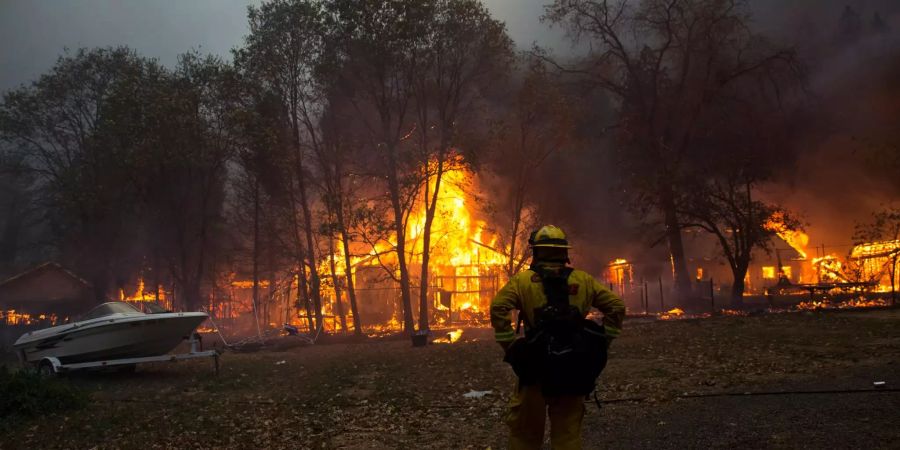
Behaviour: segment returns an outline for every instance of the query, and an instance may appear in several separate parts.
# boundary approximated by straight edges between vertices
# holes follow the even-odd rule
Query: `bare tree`
[[[596,0],[557,0],[546,9],[546,19],[566,27],[574,41],[589,42],[592,48],[580,64],[559,68],[594,88],[602,89],[618,100],[620,117],[618,133],[621,162],[633,195],[630,201],[637,209],[654,210],[658,213],[674,266],[677,293],[683,300],[691,294],[678,213],[678,204],[684,180],[689,178],[684,162],[702,122],[711,105],[727,93],[728,86],[774,66],[792,66],[794,61],[793,51],[786,49],[772,49],[759,43],[763,40],[748,28],[744,2],[739,0],[645,0],[640,2]]]
[[[526,242],[530,231],[536,227],[538,218],[531,199],[534,194],[534,181],[538,170],[550,155],[574,144],[575,126],[575,113],[572,99],[568,98],[547,72],[544,64],[537,60],[530,60],[521,85],[510,100],[509,110],[503,115],[495,137],[496,149],[491,156],[493,169],[503,180],[508,180],[512,188],[502,210],[502,220],[507,223],[503,236],[508,248],[506,271],[509,278],[519,272],[527,261]]]
[[[512,61],[512,42],[506,34],[503,24],[495,20],[479,0],[439,0],[433,2],[431,16],[423,17],[427,38],[414,54],[412,78],[417,117],[416,133],[419,141],[419,169],[424,175],[423,184],[425,191],[422,197],[425,215],[422,233],[422,248],[419,288],[419,332],[429,329],[429,284],[432,231],[444,174],[454,163],[454,147],[459,147],[459,126],[464,117],[478,114],[477,103],[482,94],[481,90],[496,84],[506,76]]]
[[[403,323],[405,332],[410,333],[414,330],[406,227],[411,203],[407,200],[416,196],[421,176],[414,168],[411,158],[412,141],[416,128],[414,104],[415,71],[420,63],[419,52],[427,38],[427,24],[433,8],[430,2],[367,0],[360,1],[336,0],[329,5],[333,22],[328,25],[334,58],[329,68],[336,81],[336,93],[344,97],[354,110],[364,129],[363,140],[371,153],[375,176],[386,184],[391,217],[401,302],[403,307]]]
[[[320,124],[322,131],[322,151],[317,156],[321,174],[323,189],[323,200],[330,217],[327,236],[331,245],[331,255],[335,255],[334,244],[335,239],[340,240],[345,271],[344,278],[354,326],[354,333],[358,336],[362,334],[362,321],[359,314],[353,276],[353,270],[351,250],[351,231],[354,225],[354,215],[353,206],[357,189],[356,182],[359,178],[352,171],[352,159],[357,155],[354,151],[355,147],[350,138],[355,134],[348,130],[346,125],[348,118],[339,115],[332,107],[321,117]],[[343,321],[343,308],[340,298],[340,283],[336,274],[336,263],[332,257],[330,262],[336,298]]]
[[[233,76],[230,67],[215,58],[190,53],[181,56],[166,92],[153,102],[154,115],[147,133],[146,158],[139,159],[137,165],[143,202],[154,224],[147,238],[149,245],[159,250],[154,254],[162,258],[182,293],[185,307],[193,311],[202,305],[202,286],[212,265],[211,248],[221,241],[222,207],[224,202],[227,174],[226,165],[235,150],[235,145],[229,125],[230,103],[226,96],[231,93]]]
[[[322,108],[321,100],[315,78],[316,64],[324,47],[323,34],[320,29],[323,11],[319,2],[304,0],[278,0],[264,3],[258,7],[249,7],[250,34],[245,38],[245,47],[236,51],[236,63],[253,78],[278,95],[282,102],[291,139],[293,176],[290,192],[292,203],[298,205],[302,226],[295,224],[295,229],[303,231],[305,247],[298,252],[304,255],[300,273],[305,273],[304,265],[309,269],[309,288],[314,307],[317,327],[323,327],[322,320],[320,284],[312,210],[311,186],[312,166],[307,160],[309,151],[319,151],[320,141],[317,118]]]

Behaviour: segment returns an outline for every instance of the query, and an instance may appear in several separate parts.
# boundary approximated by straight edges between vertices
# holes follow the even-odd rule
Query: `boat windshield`
[[[141,302],[139,307],[144,313],[149,314],[153,314],[166,313],[170,312],[170,311],[159,305],[155,303],[149,302]]]
[[[108,302],[98,306],[81,317],[80,320],[88,320],[106,316],[118,313],[131,314],[140,313],[140,311],[133,306],[129,304],[121,302]]]

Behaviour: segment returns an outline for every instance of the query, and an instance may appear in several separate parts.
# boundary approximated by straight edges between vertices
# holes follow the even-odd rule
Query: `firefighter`
[[[539,449],[543,442],[545,417],[549,412],[551,445],[553,449],[581,449],[581,425],[584,413],[584,397],[594,389],[596,378],[605,365],[607,345],[620,333],[625,310],[623,301],[585,272],[568,267],[568,250],[570,246],[563,231],[556,226],[547,225],[531,234],[529,245],[532,250],[532,262],[530,268],[517,274],[497,293],[491,304],[491,319],[496,341],[504,348],[506,361],[512,365],[518,379],[510,400],[507,423],[510,428],[509,448],[514,449]],[[519,311],[519,324],[524,324],[526,337],[517,339],[511,318],[514,309]],[[593,306],[603,313],[603,326],[584,318]],[[573,348],[553,348],[561,345]]]

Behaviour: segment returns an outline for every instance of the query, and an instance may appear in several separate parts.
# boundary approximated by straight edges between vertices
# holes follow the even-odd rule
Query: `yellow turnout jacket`
[[[519,310],[527,331],[534,325],[534,311],[547,303],[540,277],[535,271],[528,269],[517,274],[496,294],[491,305],[491,320],[497,342],[511,342],[516,338],[511,319],[513,309]],[[568,278],[569,292],[569,303],[578,307],[583,315],[587,315],[592,306],[603,312],[603,323],[607,336],[616,337],[620,334],[625,313],[625,306],[621,299],[587,273],[579,270],[573,270]]]

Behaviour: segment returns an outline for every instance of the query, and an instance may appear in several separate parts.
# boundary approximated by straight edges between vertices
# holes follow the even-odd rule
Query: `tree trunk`
[[[305,261],[302,255],[298,259],[298,281],[297,304],[298,310],[302,305],[306,313],[308,324],[308,330],[311,334],[318,327],[313,317],[311,303],[308,293],[308,289],[306,277]]]
[[[315,310],[317,327],[324,327],[322,320],[320,285],[313,236],[311,213],[306,191],[306,176],[304,168],[304,158],[300,135],[300,121],[298,115],[297,91],[293,91],[290,100],[290,118],[293,135],[293,143],[296,154],[296,174],[304,223],[310,273],[310,292]]]
[[[291,217],[291,224],[293,228],[293,238],[295,239],[296,249],[298,286],[297,299],[297,308],[303,307],[306,312],[308,324],[308,331],[311,333],[318,328],[318,323],[314,320],[306,275],[306,271],[305,250],[297,218],[298,214],[293,187],[293,183],[289,183],[289,187],[288,191]]]
[[[674,280],[676,299],[680,305],[690,298],[691,290],[691,283],[687,268],[682,237],[680,224],[677,215],[675,202],[671,190],[671,186],[666,186],[662,198],[662,204],[664,216],[666,236],[670,255],[674,269]]]
[[[892,306],[896,305],[896,276],[897,270],[898,256],[896,252],[892,258],[892,265],[889,278],[890,278],[891,288],[891,304]]]
[[[309,261],[310,275],[310,294],[315,309],[314,313],[318,328],[324,326],[321,308],[320,279],[317,271],[318,267],[315,252],[315,247],[313,238],[312,221],[311,213],[306,193],[305,180],[302,163],[298,163],[298,186],[304,223],[304,230],[306,239],[307,259]]]
[[[260,238],[259,227],[260,205],[260,189],[258,181],[254,179],[254,208],[253,231],[252,271],[252,299],[254,315],[257,327],[259,326],[259,244]]]
[[[19,235],[24,215],[16,211],[19,209],[15,197],[7,210],[6,219],[0,239],[0,270],[8,269],[13,267],[17,256],[19,244]]]
[[[508,279],[510,279],[515,275],[518,268],[515,261],[517,240],[518,233],[521,226],[522,218],[522,212],[524,208],[524,201],[525,189],[523,185],[524,181],[520,178],[520,184],[517,189],[516,197],[513,215],[513,221],[510,239],[510,246],[507,270]]]
[[[745,288],[745,279],[748,267],[748,265],[743,266],[732,269],[733,275],[733,281],[731,291],[731,307],[740,311],[743,307],[743,295]]]
[[[283,313],[282,315],[283,323],[287,324],[291,324],[291,304],[292,286],[293,282],[291,281],[287,283],[286,292],[282,303],[283,307]]]
[[[199,280],[190,280],[186,285],[184,290],[185,292],[185,302],[184,302],[186,310],[191,311],[195,310],[201,295],[200,283]]]
[[[342,244],[346,270],[345,273],[347,288],[354,328],[354,334],[358,336],[362,334],[361,326],[362,326],[358,310],[353,277],[353,270],[351,264],[351,259],[349,247],[349,238],[344,220],[342,201],[337,211],[338,225],[340,229]]]
[[[159,273],[160,273],[159,252],[156,248],[153,251],[153,258],[152,267],[153,275],[152,279],[153,285],[154,301],[158,306],[160,302],[159,289],[160,280]]]
[[[265,303],[264,323],[268,326],[272,322],[273,314],[275,314],[276,307],[275,303],[276,291],[276,276],[274,268],[274,264],[271,263],[271,257],[270,255],[270,264],[268,268],[268,278],[269,284],[267,296]],[[271,250],[267,253],[272,254]]]
[[[426,190],[424,198],[426,199],[426,215],[423,233],[423,246],[420,285],[419,332],[425,332],[429,330],[429,306],[428,302],[430,247],[431,228],[433,223],[439,196],[444,167],[443,154],[439,156],[437,172],[435,176],[435,186],[434,191],[431,195],[430,204],[429,203],[428,180],[425,181]]]
[[[336,203],[335,212],[343,250],[343,255],[345,266],[345,270],[346,288],[350,306],[354,329],[354,334],[358,336],[362,336],[361,321],[358,312],[356,294],[354,284],[349,245],[349,235],[344,214],[345,195],[341,178],[343,174],[341,156],[335,156],[334,161],[334,175],[335,199]]]
[[[189,280],[190,289],[186,292],[185,305],[187,311],[196,311],[202,303],[202,292],[201,294],[202,281],[204,273],[204,265],[205,231],[205,227],[203,227],[202,236],[198,238],[200,246],[196,272],[193,277]],[[187,275],[190,276],[189,272]]]
[[[396,251],[400,275],[400,288],[401,299],[403,310],[403,318],[404,330],[407,334],[411,334],[414,330],[414,324],[411,307],[410,279],[406,262],[406,251],[404,219],[404,213],[401,202],[401,196],[398,175],[395,148],[388,149],[389,157],[389,165],[388,184],[391,203],[394,215],[394,226],[397,242],[397,247]]]
[[[341,295],[341,289],[339,280],[336,273],[336,266],[334,252],[335,254],[334,245],[334,240],[333,236],[329,236],[329,249],[330,255],[329,259],[332,281],[334,289],[336,311],[340,318],[342,332],[346,333],[347,329],[346,316],[343,305]]]

